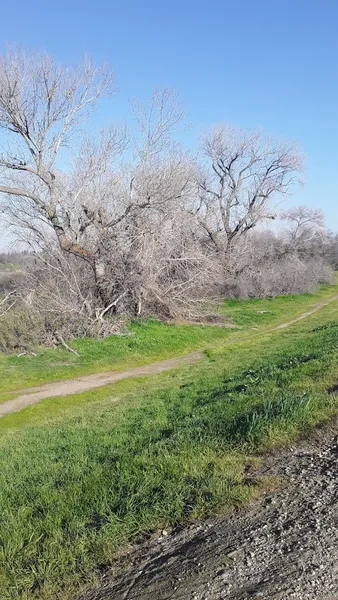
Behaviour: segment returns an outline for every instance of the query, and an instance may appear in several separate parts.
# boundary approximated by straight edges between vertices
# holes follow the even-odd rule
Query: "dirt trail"
[[[82,376],[72,380],[67,380],[51,383],[35,388],[28,388],[18,397],[0,404],[0,417],[10,413],[19,411],[28,406],[39,402],[44,399],[60,396],[65,396],[83,392],[110,384],[125,379],[148,376],[174,369],[186,364],[191,364],[202,358],[202,352],[194,352],[183,356],[156,362],[146,365],[138,367],[134,367],[124,371],[118,372],[116,371]]]
[[[203,358],[203,352],[197,351],[181,356],[161,361],[154,362],[150,364],[138,367],[134,367],[124,371],[119,372],[115,371],[99,373],[83,376],[70,380],[54,382],[37,387],[28,388],[20,391],[20,395],[13,399],[0,403],[0,418],[8,414],[19,411],[30,405],[35,404],[47,398],[70,395],[83,392],[114,383],[121,380],[125,379],[149,376],[177,368],[185,364],[192,364]],[[334,301],[338,299],[338,294],[329,299],[317,304],[310,310],[292,320],[271,328],[250,335],[250,336],[235,338],[224,343],[225,347],[227,345],[249,340],[253,338],[289,327],[306,318],[312,315]]]
[[[156,537],[130,551],[106,573],[96,588],[81,595],[77,600],[249,600],[338,600],[338,507],[338,445],[337,422],[331,424],[328,431],[319,429],[315,438],[267,458],[260,474],[281,477],[288,484],[229,516],[214,518]]]

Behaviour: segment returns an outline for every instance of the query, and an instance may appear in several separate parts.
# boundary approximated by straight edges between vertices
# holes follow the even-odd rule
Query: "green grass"
[[[133,322],[129,328],[134,335],[127,337],[114,336],[101,340],[85,338],[74,341],[71,345],[79,352],[80,358],[62,349],[40,349],[37,356],[26,355],[19,358],[15,355],[8,355],[0,354],[0,392],[6,392],[23,387],[35,385],[49,381],[71,378],[81,374],[98,372],[110,369],[122,370],[132,365],[138,365],[185,353],[197,348],[201,348],[209,344],[227,339],[230,330],[212,326],[168,325],[155,320]]]
[[[98,577],[102,566],[109,565],[120,548],[140,538],[145,532],[184,523],[191,519],[218,513],[242,504],[265,485],[264,479],[248,480],[245,473],[245,464],[257,460],[257,454],[273,446],[290,442],[337,411],[338,397],[325,391],[338,380],[338,303],[334,303],[308,319],[284,331],[271,333],[226,347],[211,348],[200,363],[148,378],[120,382],[116,385],[66,398],[51,399],[0,420],[0,597],[4,600],[24,600],[74,597],[74,590]]]
[[[260,331],[269,326],[274,326],[296,317],[317,303],[338,293],[338,284],[323,286],[314,294],[307,294],[300,296],[288,296],[262,300],[228,300],[218,309],[242,329],[229,329],[212,326],[186,325],[170,325],[161,323],[155,320],[139,321],[132,324],[130,328],[133,335],[129,337],[111,337],[104,340],[83,339],[75,341],[71,344],[80,354],[79,358],[62,349],[40,349],[36,357],[28,355],[22,356],[0,354],[0,402],[8,398],[7,393],[17,389],[57,380],[73,378],[79,375],[114,369],[118,370],[167,358],[194,350],[223,345],[224,342],[246,336],[251,332]]]
[[[324,285],[314,294],[310,294],[283,296],[274,298],[241,300],[233,299],[225,301],[221,308],[221,312],[233,319],[236,324],[242,327],[253,327],[261,329],[267,326],[272,327],[297,317],[303,312],[310,310],[312,306],[338,293],[338,284]]]
[[[20,270],[20,265],[13,263],[0,263],[0,274],[1,276],[1,272],[11,272],[15,271]]]

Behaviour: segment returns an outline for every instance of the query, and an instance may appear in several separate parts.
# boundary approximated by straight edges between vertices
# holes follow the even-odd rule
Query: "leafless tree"
[[[327,235],[324,220],[324,215],[323,210],[302,205],[296,206],[282,212],[280,217],[286,224],[284,235],[288,249],[297,250],[303,249],[308,250],[310,245],[313,247],[322,245],[320,239]]]
[[[234,295],[238,297],[259,297],[301,293],[314,291],[320,283],[329,283],[332,278],[331,258],[332,246],[332,238],[325,229],[321,227],[321,219],[314,225],[312,220],[304,219],[304,226],[295,238],[295,230],[299,225],[298,217],[296,224],[292,223],[288,227],[274,232],[268,229],[259,228],[250,232],[239,239],[232,254],[232,268],[229,272],[225,282],[224,295]],[[290,214],[296,217],[304,210],[294,207]],[[319,211],[310,211],[310,215],[320,217]]]
[[[0,193],[6,197],[5,210],[20,227],[27,230],[34,239],[41,238],[44,229],[52,228],[62,250],[83,258],[92,265],[99,289],[101,281],[100,255],[97,248],[91,249],[82,244],[81,238],[93,222],[93,214],[89,207],[81,203],[85,191],[96,185],[99,178],[102,194],[109,184],[108,165],[122,141],[116,131],[109,131],[102,139],[99,147],[85,146],[80,151],[88,158],[85,166],[82,160],[77,161],[71,174],[61,173],[60,166],[67,158],[68,147],[71,142],[78,141],[79,128],[83,120],[99,98],[113,92],[113,78],[109,66],[96,68],[87,59],[77,68],[66,68],[59,65],[50,56],[27,53],[20,49],[10,51],[0,58],[0,125],[6,135],[7,149],[1,153],[0,160],[1,178]]]
[[[106,238],[105,253],[105,262],[109,265],[110,281],[114,286],[114,291],[109,293],[111,297],[123,295],[121,307],[129,304],[137,314],[154,302],[155,285],[159,285],[165,257],[169,257],[170,250],[179,240],[177,233],[179,221],[186,217],[182,209],[188,196],[194,192],[194,167],[188,152],[183,149],[175,137],[176,129],[182,126],[185,115],[175,95],[170,90],[155,91],[149,104],[133,101],[132,106],[137,125],[134,135],[130,137],[129,159],[123,163],[120,179],[120,190],[119,207],[124,206],[123,219],[117,218],[114,227]],[[117,257],[114,265],[110,260],[110,256]]]
[[[140,211],[165,210],[171,202],[180,199],[190,180],[187,157],[171,138],[172,130],[184,117],[171,91],[156,92],[149,109],[139,103],[134,105],[141,133],[128,151],[133,157],[116,166],[117,159],[121,159],[129,141],[124,128],[114,127],[103,133],[97,143],[90,139],[79,139],[79,128],[89,109],[104,95],[112,93],[113,79],[109,67],[96,68],[87,60],[77,69],[69,69],[58,65],[51,57],[28,54],[19,50],[10,52],[0,59],[0,125],[5,131],[8,141],[8,149],[0,155],[1,180],[0,191],[6,198],[3,209],[12,225],[17,225],[32,244],[44,244],[51,228],[62,250],[88,262],[93,270],[98,294],[104,308],[115,302],[114,293],[120,294],[110,277],[114,264],[113,250],[123,222],[123,228],[135,229]],[[70,145],[76,143],[78,151],[70,155]]]
[[[221,126],[213,129],[204,139],[202,149],[207,162],[200,174],[198,183],[199,197],[195,212],[198,219],[217,251],[228,251],[238,238],[252,229],[263,220],[275,218],[272,202],[278,200],[282,195],[287,194],[298,178],[298,173],[302,165],[302,159],[298,151],[290,144],[275,143],[262,137],[259,133],[248,134],[227,126]]]
[[[300,154],[292,145],[272,142],[257,134],[250,134],[225,126],[214,129],[203,140],[202,157],[195,158],[180,142],[186,123],[186,115],[176,95],[170,90],[155,91],[150,102],[132,101],[133,124],[131,128],[115,125],[96,135],[84,135],[84,123],[103,96],[110,96],[114,93],[113,77],[109,65],[96,67],[87,59],[74,69],[61,66],[51,57],[15,49],[0,57],[0,211],[18,238],[34,251],[19,277],[1,288],[0,313],[12,322],[13,335],[9,338],[2,318],[2,348],[17,348],[14,310],[22,310],[22,331],[19,337],[26,344],[30,337],[44,341],[59,339],[86,334],[107,335],[116,331],[116,322],[127,314],[145,315],[154,314],[163,318],[196,317],[204,304],[236,288],[236,295],[269,295],[306,290],[323,279],[325,255],[336,256],[336,242],[324,231],[321,213],[301,207],[286,211],[282,217],[287,224],[283,234],[256,230],[257,225],[276,216],[276,205],[297,181],[302,162]]]

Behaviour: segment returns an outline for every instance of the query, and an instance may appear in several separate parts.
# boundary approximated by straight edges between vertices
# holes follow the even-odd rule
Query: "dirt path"
[[[319,430],[312,442],[305,442],[267,459],[262,474],[282,477],[287,485],[253,503],[249,508],[241,510],[231,516],[214,518],[156,538],[129,552],[110,571],[106,572],[97,588],[81,595],[77,600],[314,600],[338,600],[338,512],[337,508],[338,445],[337,422],[327,431]]]
[[[146,365],[138,367],[134,367],[124,371],[118,372],[116,371],[82,376],[72,380],[65,380],[48,384],[35,388],[28,388],[18,397],[0,404],[0,417],[10,413],[19,411],[28,406],[39,402],[44,399],[60,396],[65,396],[83,392],[117,382],[124,379],[134,378],[148,376],[174,369],[186,364],[192,364],[202,358],[203,352],[194,352],[183,356],[156,362]]]
[[[28,388],[20,391],[20,395],[13,399],[0,403],[0,418],[11,413],[20,411],[30,405],[35,404],[47,398],[70,395],[87,391],[113,383],[125,379],[149,376],[177,368],[185,364],[192,364],[203,358],[203,352],[200,351],[169,359],[134,368],[119,372],[115,371],[88,375],[69,380],[54,382],[37,387]],[[275,327],[240,338],[234,338],[223,344],[225,345],[232,344],[249,340],[253,338],[289,327],[317,312],[334,301],[338,299],[338,294],[316,305],[310,310],[292,320],[279,325]]]

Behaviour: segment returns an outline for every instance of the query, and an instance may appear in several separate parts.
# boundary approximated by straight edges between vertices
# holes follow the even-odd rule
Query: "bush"
[[[284,295],[290,295],[314,292],[319,285],[332,282],[333,270],[321,260],[311,259],[304,261],[295,256],[290,256],[274,262],[255,266],[251,265],[240,274],[230,279],[227,283],[224,291],[226,296],[237,298],[245,298],[256,297],[260,298]]]
[[[30,349],[41,342],[41,334],[44,324],[44,319],[38,312],[29,310],[22,307],[20,308],[17,307],[9,311],[0,319],[0,351],[8,353]]]

